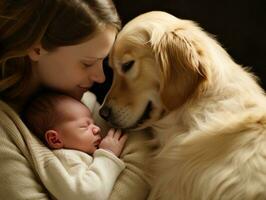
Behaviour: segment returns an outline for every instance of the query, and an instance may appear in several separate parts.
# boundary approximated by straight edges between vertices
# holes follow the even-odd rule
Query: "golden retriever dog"
[[[139,129],[150,128],[159,142],[160,147],[152,159],[151,166],[153,176],[152,187],[149,199],[172,200],[266,200],[266,100],[264,92],[256,82],[255,76],[232,60],[232,59],[212,36],[208,34],[192,21],[179,19],[165,12],[153,11],[139,16],[128,23],[119,34],[110,56],[110,64],[114,73],[113,82],[100,111],[101,116],[115,126],[126,129]]]

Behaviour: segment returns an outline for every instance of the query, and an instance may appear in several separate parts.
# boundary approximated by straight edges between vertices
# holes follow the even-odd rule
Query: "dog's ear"
[[[182,105],[190,97],[194,94],[201,82],[207,79],[207,74],[206,70],[203,66],[201,58],[202,50],[196,48],[196,44],[189,30],[181,29],[175,29],[175,30],[167,32],[160,34],[153,35],[150,41],[157,61],[160,67],[161,75],[161,79],[162,79],[160,88],[161,96],[162,101],[165,106],[167,110],[172,110]]]

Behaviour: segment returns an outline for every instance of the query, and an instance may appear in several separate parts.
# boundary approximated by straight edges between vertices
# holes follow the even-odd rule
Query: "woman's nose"
[[[94,82],[101,83],[105,82],[105,78],[106,80],[103,68],[103,64],[102,62],[100,63],[96,66],[95,67],[94,71],[91,77],[91,78]]]

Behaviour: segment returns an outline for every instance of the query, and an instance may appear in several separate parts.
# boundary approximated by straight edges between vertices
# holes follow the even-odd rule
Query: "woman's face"
[[[85,91],[92,86],[94,82],[101,83],[105,82],[105,77],[103,69],[103,60],[109,53],[115,40],[116,32],[114,29],[109,28],[99,33],[94,37],[87,41],[77,45],[60,47],[55,50],[56,51],[46,52],[41,55],[33,68],[33,70],[40,83],[45,86],[65,93],[70,95],[77,99],[80,99]]]

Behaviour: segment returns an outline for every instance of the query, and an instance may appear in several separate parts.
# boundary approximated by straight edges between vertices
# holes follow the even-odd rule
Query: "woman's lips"
[[[85,92],[89,90],[89,87],[86,87],[78,86],[81,91]]]

